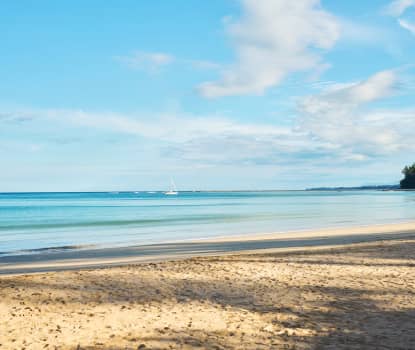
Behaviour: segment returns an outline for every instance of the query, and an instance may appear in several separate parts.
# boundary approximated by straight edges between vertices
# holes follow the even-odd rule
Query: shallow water
[[[176,196],[167,196],[163,193],[136,192],[108,193],[0,193],[0,253],[5,254],[20,254],[38,250],[57,249],[75,249],[86,245],[103,246],[123,246],[201,238],[254,233],[291,231],[329,227],[353,226],[400,222],[415,220],[415,192],[387,191],[278,191],[274,192],[181,192]]]

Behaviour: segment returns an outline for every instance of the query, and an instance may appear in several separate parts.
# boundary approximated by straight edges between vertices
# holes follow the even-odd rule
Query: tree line
[[[401,171],[404,176],[404,178],[400,181],[400,185],[401,189],[415,189],[415,163],[413,163],[413,164],[409,166],[405,166],[405,168]]]

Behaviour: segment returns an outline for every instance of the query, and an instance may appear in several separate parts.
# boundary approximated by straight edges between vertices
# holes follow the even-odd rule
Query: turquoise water
[[[175,196],[167,196],[163,193],[133,192],[109,193],[0,193],[0,253],[5,254],[15,254],[52,248],[59,249],[75,249],[86,245],[101,246],[123,246],[242,234],[291,231],[318,228],[400,222],[415,220],[415,192],[387,191],[278,191],[274,192],[182,192]]]

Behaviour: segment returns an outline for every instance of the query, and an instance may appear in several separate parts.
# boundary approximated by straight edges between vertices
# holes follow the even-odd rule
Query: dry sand
[[[242,254],[218,257],[203,257],[184,260],[90,270],[55,272],[16,276],[0,276],[0,349],[236,349],[415,349],[415,239],[410,239],[356,244],[337,248],[306,249],[302,251],[259,254]]]

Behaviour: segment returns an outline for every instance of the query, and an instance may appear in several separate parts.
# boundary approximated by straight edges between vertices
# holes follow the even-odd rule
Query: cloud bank
[[[389,98],[400,91],[401,84],[397,71],[381,71],[362,81],[330,85],[317,94],[301,98],[297,107],[297,117],[291,125],[279,126],[271,123],[261,124],[238,121],[223,116],[213,115],[195,115],[183,113],[173,113],[130,115],[111,113],[98,113],[70,110],[34,110],[3,114],[9,123],[13,120],[20,123],[26,121],[46,120],[48,124],[77,126],[82,128],[91,128],[117,134],[130,135],[155,142],[161,156],[172,158],[194,164],[254,164],[258,165],[273,164],[290,164],[298,162],[356,162],[396,154],[403,151],[414,151],[413,140],[413,130],[415,130],[415,110],[378,108],[376,103]]]

